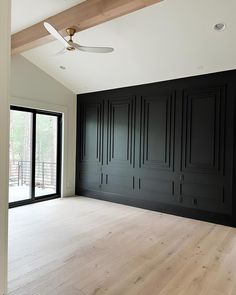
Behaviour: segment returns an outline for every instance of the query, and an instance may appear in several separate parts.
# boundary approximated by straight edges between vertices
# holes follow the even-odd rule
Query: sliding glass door
[[[16,202],[24,200],[27,200],[31,198],[31,189],[32,185],[31,181],[32,159],[31,160],[32,142],[32,113],[20,111],[11,110],[10,123],[10,164],[9,168],[10,172],[9,179],[9,202]]]
[[[9,177],[9,200],[10,206],[15,206],[30,203],[40,200],[59,197],[60,195],[61,161],[61,114],[17,107],[11,107],[10,126],[10,154]]]
[[[43,114],[36,114],[36,141],[35,176],[35,197],[38,197],[46,195],[55,194],[57,189],[57,156],[58,152],[57,150],[58,146],[57,144],[58,140],[57,135],[58,118],[56,116],[52,116]]]

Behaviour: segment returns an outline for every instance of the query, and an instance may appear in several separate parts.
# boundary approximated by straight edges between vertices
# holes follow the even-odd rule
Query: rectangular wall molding
[[[85,194],[89,196],[160,211],[217,222],[235,225],[235,202],[234,198],[235,160],[234,146],[235,136],[235,107],[236,87],[234,82],[236,77],[236,70],[169,81],[86,94],[78,95],[77,171],[76,186],[77,194]]]

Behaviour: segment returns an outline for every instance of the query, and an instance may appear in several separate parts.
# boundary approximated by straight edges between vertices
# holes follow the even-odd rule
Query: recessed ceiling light
[[[227,26],[223,23],[218,23],[214,25],[214,30],[217,31],[223,31],[226,27]]]
[[[66,70],[66,67],[61,65],[60,68],[60,69],[65,70]]]

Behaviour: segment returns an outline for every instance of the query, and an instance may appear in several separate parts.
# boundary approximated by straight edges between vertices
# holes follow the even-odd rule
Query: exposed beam
[[[65,35],[65,29],[71,26],[76,26],[78,32],[107,21],[130,13],[135,11],[157,3],[164,0],[87,0],[75,6],[44,20],[50,23],[63,34]],[[20,53],[51,41],[53,39],[44,28],[43,21],[12,35],[11,39],[12,43],[12,54]]]

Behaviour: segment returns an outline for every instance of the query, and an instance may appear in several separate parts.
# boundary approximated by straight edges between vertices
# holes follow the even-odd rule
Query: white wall
[[[56,40],[23,53],[25,57],[39,67],[76,93],[83,93],[161,81],[227,70],[236,68],[236,60],[235,56],[236,46],[236,19],[235,15],[236,7],[236,0],[177,0],[165,0],[161,2],[86,30],[82,31],[75,35],[74,41],[89,46],[112,46],[116,50],[110,54],[91,54],[83,52],[71,52],[52,58],[52,55],[61,50],[61,43]],[[226,22],[226,30],[217,33],[212,27],[219,22]],[[60,71],[59,64],[66,66],[67,71]],[[25,9],[21,3],[21,10]]]
[[[0,294],[7,294],[7,249],[8,205],[8,154],[9,132],[9,101],[10,63],[10,0],[1,0],[0,3],[0,72]]]
[[[76,142],[76,95],[72,92],[24,58],[20,55],[12,56],[11,75],[11,104],[14,105],[34,108],[53,111],[63,113],[64,123],[63,137],[64,147],[62,154],[63,161],[62,168],[62,196],[70,196],[75,194],[75,164]]]

